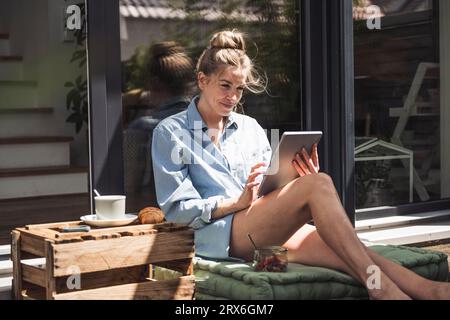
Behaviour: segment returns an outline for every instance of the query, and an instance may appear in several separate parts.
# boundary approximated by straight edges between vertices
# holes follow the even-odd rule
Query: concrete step
[[[11,300],[12,298],[12,281],[13,277],[12,276],[9,276],[5,277],[0,277],[0,300]]]
[[[32,197],[36,197],[52,195],[73,194],[88,193],[88,168],[72,167],[49,167],[47,168],[17,169],[4,169],[0,170],[0,199],[14,199]]]
[[[428,212],[406,215],[389,216],[385,217],[375,218],[370,219],[358,220],[358,215],[355,216],[357,220],[355,224],[355,230],[358,232],[371,231],[376,230],[396,227],[409,225],[421,223],[432,222],[437,220],[441,220],[450,219],[450,210],[442,210],[440,211]]]
[[[2,276],[9,275],[7,276],[12,275],[13,271],[13,265],[11,260],[3,260],[1,261],[0,262],[0,277]]]
[[[409,245],[441,240],[450,238],[450,219],[446,220],[420,223],[412,225],[387,228],[388,229],[381,229],[370,231],[363,231],[357,232],[360,239],[371,243],[378,244]]]
[[[9,35],[4,33],[0,33],[0,55],[10,55],[11,51],[10,50],[10,44]]]
[[[70,166],[70,142],[74,139],[70,137],[60,137],[28,137],[0,138],[0,169],[32,168],[35,167]]]
[[[9,256],[11,251],[11,246],[9,245],[0,245],[0,261],[3,256]]]
[[[2,80],[6,81],[10,80],[19,81],[23,80],[23,58],[19,56],[8,56],[0,55],[0,81]]]
[[[0,81],[0,109],[7,108],[9,109],[14,108],[29,108],[38,107],[37,82],[31,81]]]
[[[8,108],[0,109],[0,138],[7,138],[19,136],[53,136],[61,134],[61,132],[66,132],[66,128],[67,124],[63,121],[56,121],[53,112],[53,108],[48,108],[40,107],[38,108]]]

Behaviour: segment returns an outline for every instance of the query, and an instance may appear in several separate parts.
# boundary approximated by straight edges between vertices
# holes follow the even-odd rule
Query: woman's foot
[[[411,300],[411,298],[402,291],[400,289],[394,282],[386,277],[381,282],[380,288],[376,289],[368,289],[368,292],[371,299],[376,300]]]
[[[431,285],[433,285],[433,289],[432,291],[433,293],[431,297],[432,300],[450,300],[450,283],[444,282],[435,282]]]

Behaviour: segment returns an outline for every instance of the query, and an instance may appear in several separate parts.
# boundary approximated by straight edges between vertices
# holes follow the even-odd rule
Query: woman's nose
[[[227,98],[232,101],[233,101],[233,102],[238,100],[239,98],[239,94],[236,92],[232,92],[228,94]]]

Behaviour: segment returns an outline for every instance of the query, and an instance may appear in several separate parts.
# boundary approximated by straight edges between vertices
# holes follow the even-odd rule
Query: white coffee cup
[[[108,220],[123,219],[126,217],[125,212],[126,196],[122,195],[104,195],[94,197],[95,205],[95,209],[98,220]]]

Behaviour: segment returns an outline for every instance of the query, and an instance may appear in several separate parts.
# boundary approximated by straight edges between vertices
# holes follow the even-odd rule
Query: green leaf
[[[66,120],[66,122],[75,123],[79,122],[80,120],[80,116],[77,114],[73,113],[71,114],[70,114]]]
[[[81,87],[80,86],[82,79],[82,75],[79,75],[76,79],[76,83],[77,87]]]
[[[71,62],[73,62],[77,60],[82,59],[86,56],[86,51],[84,50],[79,50],[74,52],[70,61]]]
[[[81,130],[83,123],[81,122],[77,122],[76,125],[76,133],[79,133],[80,129]]]
[[[74,84],[71,82],[66,82],[64,86],[67,87],[74,87]]]
[[[66,99],[66,107],[68,110],[71,106],[75,95],[77,94],[76,89],[73,89],[67,94]]]

